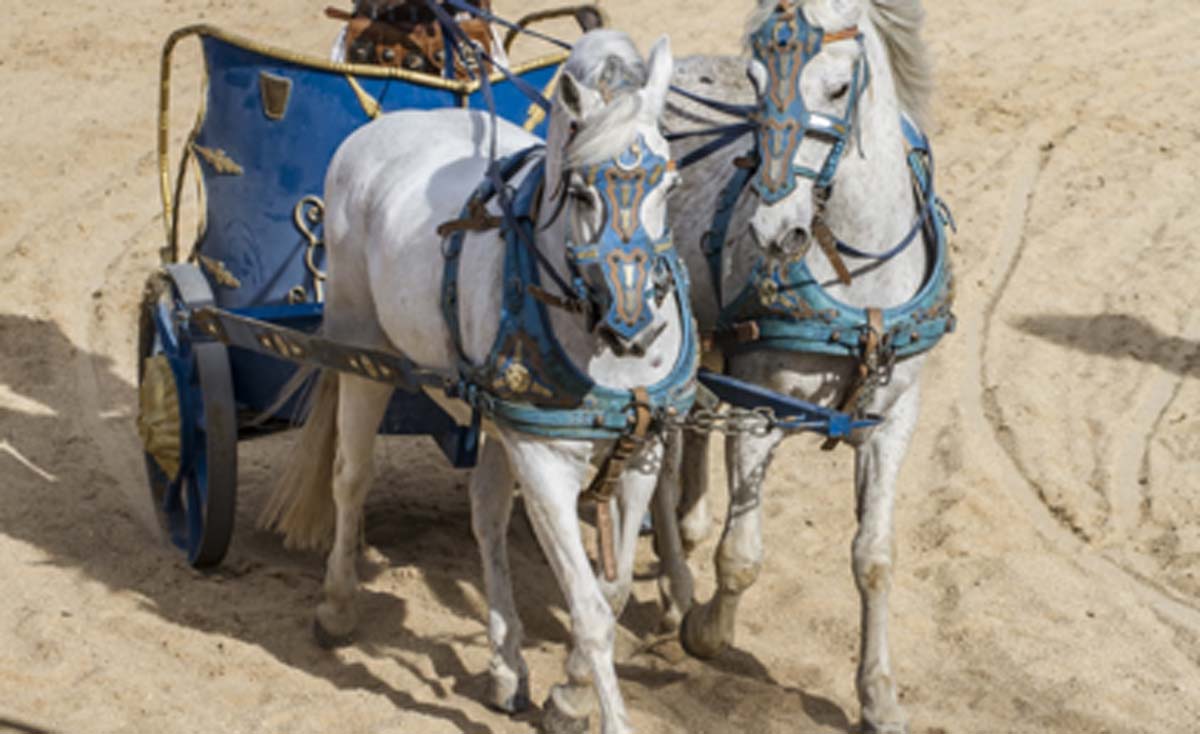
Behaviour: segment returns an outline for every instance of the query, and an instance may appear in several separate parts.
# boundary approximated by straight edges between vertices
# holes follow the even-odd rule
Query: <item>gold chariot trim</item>
[[[298,53],[255,41],[208,24],[194,24],[175,30],[165,41],[160,61],[160,88],[157,145],[161,196],[167,245],[163,254],[178,260],[177,232],[176,191],[172,184],[169,156],[170,139],[169,120],[171,92],[171,63],[173,51],[180,41],[193,36],[215,38],[231,45],[281,61],[309,68],[355,77],[398,79],[422,86],[445,90],[466,96],[479,90],[482,82],[471,80],[444,79],[439,76],[392,67],[336,62],[316,56]],[[567,58],[567,52],[560,51],[510,66],[510,73],[517,75],[533,70],[561,63]],[[203,101],[206,91],[202,88],[201,103],[192,133],[193,137],[202,125],[205,113]],[[504,82],[505,75],[497,70],[489,78],[492,83]],[[181,182],[184,174],[182,164],[178,175]]]

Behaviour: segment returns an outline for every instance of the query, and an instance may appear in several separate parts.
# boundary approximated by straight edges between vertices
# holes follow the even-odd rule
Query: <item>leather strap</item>
[[[584,494],[584,498],[596,501],[598,505],[597,512],[598,553],[606,580],[615,581],[616,573],[613,520],[609,504],[614,494],[626,462],[642,443],[649,431],[652,420],[649,394],[644,386],[632,389],[633,396],[634,422],[631,430],[617,439],[613,451],[607,456]]]
[[[457,219],[449,220],[437,226],[437,234],[443,238],[460,231],[487,231],[499,227],[502,222],[502,218],[488,212],[484,203],[477,198],[473,198],[467,203],[467,216]]]
[[[882,309],[878,308],[866,308],[867,324],[862,339],[862,348],[853,381],[839,407],[840,411],[854,415],[860,412],[861,404],[870,398],[870,394],[874,389],[874,382],[880,366],[880,348],[882,341],[884,324]],[[840,443],[840,439],[829,438],[821,445],[822,450],[832,450]]]
[[[829,227],[820,216],[813,220],[813,233],[821,249],[833,267],[837,274],[839,281],[846,285],[850,285],[852,281],[852,276],[837,248],[837,240]]]

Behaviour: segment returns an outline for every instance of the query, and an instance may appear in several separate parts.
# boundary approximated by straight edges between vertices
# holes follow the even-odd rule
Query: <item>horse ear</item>
[[[665,104],[666,98],[672,78],[674,65],[669,37],[664,34],[653,45],[650,52],[648,62],[648,75],[644,90],[645,97],[655,117],[659,116]]]
[[[582,120],[589,116],[602,102],[599,94],[583,85],[568,71],[564,70],[558,84],[558,98],[566,112],[575,120]]]

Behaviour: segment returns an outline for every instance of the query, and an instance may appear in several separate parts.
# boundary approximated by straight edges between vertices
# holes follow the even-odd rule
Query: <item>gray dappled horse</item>
[[[919,377],[927,350],[954,324],[949,309],[953,288],[945,257],[944,212],[932,191],[930,160],[914,124],[922,121],[931,90],[930,67],[919,32],[924,13],[919,0],[761,0],[748,21],[747,45],[752,58],[692,57],[677,63],[675,83],[709,98],[754,105],[754,133],[687,169],[670,206],[677,242],[692,275],[694,312],[711,345],[725,353],[729,374],[783,393],[857,413],[884,416],[878,427],[857,432],[847,442],[854,448],[858,527],[852,546],[853,572],[861,598],[861,653],[856,682],[866,731],[906,731],[888,648],[888,599],[894,554],[893,509],[897,476],[918,416]],[[730,507],[716,557],[717,591],[707,603],[692,608],[692,581],[683,556],[704,536],[709,523],[703,496],[707,474],[707,435],[685,433],[672,470],[665,471],[654,515],[664,576],[660,579],[667,626],[682,624],[681,639],[689,653],[709,658],[733,642],[738,601],[758,577],[762,562],[762,487],[783,432],[730,434],[725,441]],[[678,97],[668,108],[667,125],[673,132],[731,120],[703,106]],[[691,138],[673,146],[677,160],[699,146]]]

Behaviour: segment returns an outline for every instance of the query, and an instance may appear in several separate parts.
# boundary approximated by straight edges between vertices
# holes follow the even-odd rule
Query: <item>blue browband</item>
[[[579,439],[615,438],[630,431],[637,407],[649,408],[656,417],[670,410],[685,415],[694,401],[698,345],[693,319],[688,311],[689,285],[686,273],[667,233],[655,240],[646,233],[639,214],[644,196],[662,181],[669,165],[640,141],[618,158],[584,171],[604,203],[604,223],[595,243],[569,244],[567,258],[576,290],[594,304],[598,297],[584,278],[587,268],[599,268],[608,293],[596,318],[622,335],[637,336],[654,318],[647,299],[666,297],[663,288],[673,286],[681,311],[682,339],[677,363],[664,379],[646,389],[649,405],[637,406],[633,391],[601,387],[571,361],[552,331],[546,302],[535,294],[540,290],[539,259],[535,253],[535,207],[545,172],[541,145],[524,150],[498,162],[499,179],[506,183],[530,160],[539,157],[513,196],[512,226],[505,225],[504,291],[498,333],[485,362],[473,365],[463,350],[458,311],[458,271],[464,232],[456,232],[446,241],[442,310],[458,350],[464,397],[480,414],[527,433],[554,438]],[[464,219],[497,194],[491,179],[478,188],[463,212]]]
[[[716,336],[726,355],[762,349],[858,357],[869,328],[867,311],[833,299],[818,282],[802,258],[785,263],[760,258],[745,285],[720,312]],[[906,357],[929,350],[956,324],[951,309],[954,291],[952,274],[948,265],[945,227],[950,221],[947,210],[934,192],[931,153],[927,138],[906,118],[902,118],[902,128],[909,147],[908,161],[918,195],[918,220],[933,263],[918,294],[908,303],[882,311],[882,349],[892,357]],[[723,192],[712,229],[705,245],[711,274],[720,298],[721,251],[737,199],[752,172],[740,169]]]

